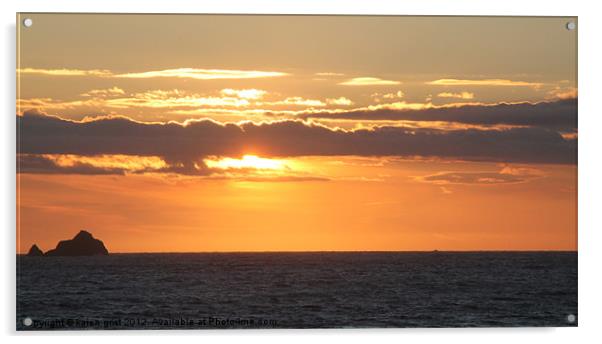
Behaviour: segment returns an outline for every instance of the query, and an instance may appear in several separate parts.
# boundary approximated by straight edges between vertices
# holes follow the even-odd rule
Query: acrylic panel
[[[446,327],[552,327],[577,325],[577,17],[501,17],[97,14],[21,13],[17,15],[17,330]]]

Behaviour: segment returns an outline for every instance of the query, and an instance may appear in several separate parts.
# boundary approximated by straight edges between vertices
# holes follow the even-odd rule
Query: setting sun
[[[286,166],[283,160],[263,158],[253,155],[245,155],[240,159],[229,158],[213,159],[204,159],[205,162],[209,168],[228,169],[234,168],[235,169],[247,169],[270,170],[278,170],[282,169]]]

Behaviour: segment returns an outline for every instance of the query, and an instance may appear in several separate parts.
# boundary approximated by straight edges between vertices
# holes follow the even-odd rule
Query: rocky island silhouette
[[[44,254],[35,243],[30,249],[27,255],[30,256],[43,256]]]
[[[36,244],[31,247],[27,255],[30,256],[84,256],[107,255],[110,254],[101,240],[94,238],[90,232],[83,230],[81,230],[73,239],[60,241],[55,248],[43,253]]]

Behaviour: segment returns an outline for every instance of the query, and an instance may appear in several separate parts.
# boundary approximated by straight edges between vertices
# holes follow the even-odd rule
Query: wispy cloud
[[[389,93],[375,93],[371,94],[371,96],[375,102],[379,102],[384,99],[389,101],[395,99],[399,99],[404,98],[405,95],[403,91],[399,90],[400,91]]]
[[[53,110],[60,110],[82,108],[100,108],[106,104],[106,99],[96,98],[90,98],[83,100],[79,100],[63,101],[50,98],[31,98],[27,99],[17,99],[17,107],[24,110],[31,109],[40,109],[44,111]]]
[[[89,76],[104,77],[108,77],[112,76],[111,71],[107,70],[94,69],[92,70],[66,69],[51,69],[29,68],[25,68],[23,69],[18,69],[16,73],[23,74],[33,74],[53,76]]]
[[[320,100],[316,99],[308,99],[301,97],[296,96],[294,97],[288,97],[282,100],[266,102],[256,103],[256,105],[277,105],[275,106],[284,105],[302,106],[315,107],[323,107],[327,105],[326,103]]]
[[[228,96],[234,96],[239,98],[248,99],[260,99],[264,97],[267,93],[267,92],[263,90],[253,89],[244,89],[240,90],[230,89],[223,89],[219,92],[223,95]]]
[[[83,111],[107,109],[125,109],[146,108],[169,109],[171,114],[214,114],[219,113],[235,115],[252,115],[276,112],[280,115],[288,114],[292,116],[302,110],[309,111],[313,108],[322,108],[328,105],[339,106],[346,106],[354,103],[350,100],[344,97],[323,100],[317,99],[310,99],[297,96],[288,97],[283,99],[267,100],[262,99],[267,92],[262,90],[252,89],[237,90],[233,89],[222,89],[217,95],[189,93],[178,89],[168,90],[152,90],[124,95],[121,89],[107,89],[105,90],[93,90],[81,95],[87,98],[79,100],[64,100],[49,98],[40,98],[18,99],[17,103],[21,113],[29,109],[37,109],[43,111],[73,110],[79,108]],[[284,110],[280,107],[294,107],[298,110]],[[185,108],[195,108],[192,112]]]
[[[382,98],[387,99],[399,99],[404,97],[404,93],[402,91],[398,91],[394,93],[390,93],[384,94],[383,93]]]
[[[131,97],[114,98],[105,100],[105,106],[117,108],[143,107],[158,108],[200,107],[245,107],[251,103],[246,98],[230,97],[203,96],[196,94],[186,94],[176,89],[170,91],[156,90],[133,94]]]
[[[225,79],[248,79],[259,78],[280,77],[289,75],[288,73],[269,71],[243,70],[210,69],[188,68],[180,68],[140,72],[120,73],[116,74],[109,70],[104,70],[94,69],[90,70],[70,69],[51,69],[29,68],[24,68],[16,71],[21,74],[33,74],[53,76],[89,76],[111,78],[133,78],[137,79],[154,78],[186,78],[202,80]]]
[[[543,83],[522,81],[517,81],[505,79],[440,79],[432,81],[425,83],[429,85],[452,86],[517,86],[530,87],[537,88],[543,86]]]
[[[432,103],[428,102],[424,103],[415,103],[403,101],[397,101],[397,102],[377,104],[375,105],[370,105],[363,108],[359,108],[354,110],[360,111],[364,110],[366,111],[389,110],[420,110],[427,109],[435,107]]]
[[[107,154],[91,156],[67,154],[17,154],[18,173],[35,174],[61,174],[96,175],[157,174],[167,176],[182,176],[210,179],[224,179],[251,182],[291,182],[330,181],[329,176],[317,175],[303,169],[297,164],[286,160],[261,158],[254,156],[246,156],[240,159],[210,156],[206,158],[184,163],[173,161],[169,161],[162,157],[133,155]]]
[[[163,77],[176,78],[186,78],[202,80],[225,79],[245,79],[260,78],[279,77],[288,75],[287,73],[270,71],[240,70],[208,69],[188,68],[180,68],[176,69],[171,69],[152,71],[133,73],[116,74],[114,77],[123,78],[159,78]]]
[[[430,102],[424,103],[393,102],[346,110],[324,110],[307,111],[297,114],[298,118],[309,119],[349,120],[392,121],[420,121],[453,122],[476,125],[486,125],[534,126],[556,130],[571,132],[577,128],[577,99],[570,99],[533,103],[528,102],[512,103],[456,103],[440,105],[434,105]]]
[[[402,82],[390,80],[386,80],[375,77],[356,77],[358,78],[353,78],[340,83],[338,85],[355,86],[365,86],[398,85]]]
[[[514,167],[507,165],[497,172],[485,171],[468,172],[464,171],[456,172],[442,172],[430,175],[415,178],[420,181],[433,183],[438,185],[461,184],[491,185],[496,184],[504,184],[521,183],[544,176],[542,171],[537,169],[526,167]]]
[[[468,92],[450,93],[452,92],[444,92],[437,94],[437,97],[444,98],[449,98],[468,99],[473,99],[474,97],[474,93]]]
[[[82,94],[81,95],[81,96],[88,97],[100,97],[115,96],[124,95],[125,91],[122,89],[118,87],[115,86],[107,89],[94,89]]]
[[[319,73],[315,73],[315,75],[320,76],[342,76],[346,75],[342,73],[330,72],[317,72]]]
[[[87,156],[68,154],[42,154],[38,155],[22,154],[18,154],[17,158],[19,173],[63,174],[72,174],[95,175],[114,174],[123,175],[127,173],[141,173],[166,172],[172,169],[162,158],[153,156],[119,155],[120,154]]]
[[[548,95],[548,99],[568,99],[577,98],[577,92],[578,94],[577,88],[573,87],[567,87],[565,88],[557,87],[552,90],[548,92],[547,97]]]
[[[98,109],[107,108],[121,109],[134,108],[198,108],[202,107],[211,108],[219,107],[230,108],[238,108],[250,106],[253,97],[258,97],[261,91],[257,90],[233,90],[220,93],[223,94],[233,94],[233,96],[216,96],[192,94],[176,89],[170,90],[152,90],[130,94],[126,96],[124,91],[118,88],[100,90],[93,90],[81,95],[87,97],[85,100],[69,100],[65,101],[49,98],[18,99],[17,103],[20,109],[28,109],[37,108],[45,111],[50,110],[58,110],[82,108],[94,108]]]
[[[326,100],[327,104],[332,105],[344,106],[348,106],[353,105],[353,101],[345,97],[341,97],[337,98],[329,98]]]

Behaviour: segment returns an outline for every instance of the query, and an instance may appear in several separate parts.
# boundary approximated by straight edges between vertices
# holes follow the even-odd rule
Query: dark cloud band
[[[101,118],[89,121],[77,122],[27,111],[23,116],[17,116],[18,142],[19,154],[70,154],[90,156],[104,154],[117,154],[161,157],[172,166],[179,166],[184,169],[207,156],[239,156],[250,153],[270,157],[357,155],[364,156],[422,156],[484,161],[538,163],[576,164],[577,139],[564,139],[557,131],[539,127],[517,128],[502,130],[481,130],[473,129],[449,130],[382,127],[349,131],[331,129],[323,126],[290,120],[259,124],[221,124],[208,120],[190,121],[185,125],[174,123],[141,123],[125,118]]]
[[[345,112],[332,113],[325,111],[300,114],[303,119],[313,118],[347,120],[390,120],[425,121],[439,121],[478,125],[499,125],[530,126],[546,128],[570,132],[577,128],[577,99],[568,99],[551,102],[502,104],[493,105],[467,105],[455,107],[444,107],[415,110],[402,110],[384,109],[359,111],[353,110]]]

